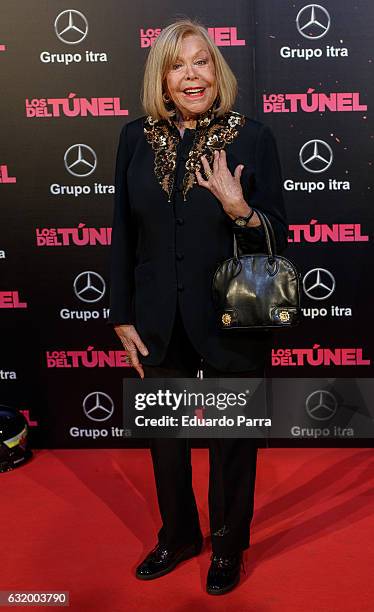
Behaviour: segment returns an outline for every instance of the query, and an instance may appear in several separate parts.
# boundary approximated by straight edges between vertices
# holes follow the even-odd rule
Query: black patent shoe
[[[211,555],[211,563],[207,577],[206,589],[207,593],[214,595],[218,595],[226,593],[234,588],[239,583],[241,566],[245,572],[242,555],[244,554],[240,550],[238,553],[230,555]]]
[[[199,554],[202,548],[203,540],[199,540],[193,544],[187,545],[176,550],[169,549],[163,545],[159,544],[156,545],[137,568],[136,571],[136,578],[143,580],[149,580],[157,578],[166,574],[173,570],[181,561],[191,558]]]

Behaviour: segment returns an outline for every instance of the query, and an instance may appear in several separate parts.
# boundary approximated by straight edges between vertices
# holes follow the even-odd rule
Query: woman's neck
[[[187,128],[191,129],[195,129],[196,127],[197,119],[196,117],[192,117],[184,116],[177,110],[174,122],[175,122],[176,125],[182,136],[183,136],[184,130]]]

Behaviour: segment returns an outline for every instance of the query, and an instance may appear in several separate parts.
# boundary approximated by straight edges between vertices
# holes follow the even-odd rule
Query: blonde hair
[[[154,120],[167,119],[173,115],[173,111],[168,108],[163,98],[164,89],[163,88],[167,72],[178,56],[182,39],[187,35],[198,35],[205,41],[214,63],[217,90],[218,106],[213,110],[218,117],[231,110],[236,98],[238,88],[236,78],[220,51],[210,37],[205,27],[196,21],[188,19],[181,19],[164,28],[154,42],[149,52],[145,67],[141,97],[141,101],[146,114],[151,116]]]

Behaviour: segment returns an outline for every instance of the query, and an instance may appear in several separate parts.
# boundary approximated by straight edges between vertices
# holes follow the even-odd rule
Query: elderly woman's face
[[[215,71],[213,60],[204,39],[197,35],[187,35],[182,39],[180,53],[178,58],[168,71],[166,77],[166,93],[172,100],[181,113],[186,118],[191,118],[208,110],[215,100],[217,93]]]

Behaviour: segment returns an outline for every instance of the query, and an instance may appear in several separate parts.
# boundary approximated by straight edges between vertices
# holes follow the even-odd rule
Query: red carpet
[[[133,577],[134,568],[155,543],[159,520],[150,458],[148,450],[121,450],[37,451],[29,464],[10,473],[0,474],[1,516],[0,531],[1,551],[0,590],[64,590],[70,592],[70,610],[78,612],[171,611],[182,612],[216,610],[259,612],[374,611],[374,581],[372,576],[374,565],[374,458],[372,449],[272,449],[259,451],[255,514],[251,547],[246,554],[247,574],[232,593],[219,597],[208,596],[204,590],[210,551],[208,540],[201,556],[180,564],[174,572],[157,580],[143,583]],[[207,499],[208,456],[206,450],[194,449],[193,454],[194,480],[203,531],[208,536]]]

